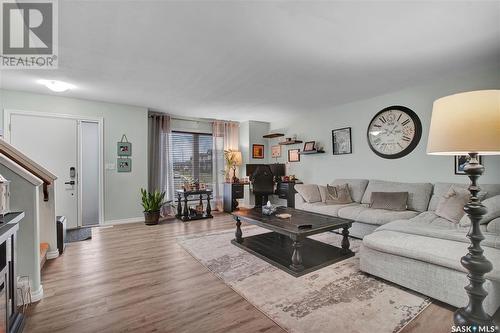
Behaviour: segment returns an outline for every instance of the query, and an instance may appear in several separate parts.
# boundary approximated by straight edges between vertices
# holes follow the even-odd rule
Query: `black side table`
[[[184,221],[198,220],[202,219],[213,218],[211,214],[211,207],[210,202],[212,191],[209,189],[205,190],[190,191],[178,190],[176,191],[178,200],[177,211],[176,217]],[[188,203],[190,201],[199,201],[199,205],[203,205],[203,196],[205,196],[206,202],[205,208],[203,214],[191,214]],[[189,196],[194,196],[197,198],[190,199]],[[184,202],[184,206],[182,205],[182,201]]]

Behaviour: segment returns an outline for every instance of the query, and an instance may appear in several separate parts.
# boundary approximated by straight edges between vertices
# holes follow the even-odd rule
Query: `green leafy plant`
[[[227,149],[229,150],[224,150],[225,165],[225,169],[220,171],[227,177],[229,177],[231,168],[236,164],[236,158],[234,154],[232,153],[235,152],[231,149]]]
[[[144,212],[150,212],[159,211],[163,204],[163,201],[165,196],[165,192],[153,191],[155,192],[148,192],[144,189],[141,189],[142,199],[142,205],[144,209]]]

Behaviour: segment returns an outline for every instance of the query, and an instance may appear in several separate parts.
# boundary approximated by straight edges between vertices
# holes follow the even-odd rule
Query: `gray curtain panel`
[[[174,200],[173,166],[171,158],[171,140],[170,136],[171,132],[171,120],[169,115],[164,114],[150,113],[149,116],[149,132],[148,145],[149,149],[148,154],[149,165],[148,180],[148,187],[149,191],[157,190],[166,192],[165,200]]]

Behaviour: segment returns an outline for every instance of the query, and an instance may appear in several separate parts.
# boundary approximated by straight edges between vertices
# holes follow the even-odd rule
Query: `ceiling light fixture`
[[[44,85],[51,90],[55,92],[64,92],[70,89],[72,89],[76,87],[66,82],[55,80],[46,80],[42,79],[37,81],[40,84]]]

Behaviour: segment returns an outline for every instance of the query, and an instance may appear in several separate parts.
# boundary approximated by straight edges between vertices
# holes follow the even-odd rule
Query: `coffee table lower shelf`
[[[240,244],[234,238],[231,243],[262,259],[280,269],[296,277],[301,276],[353,256],[355,254],[350,250],[344,250],[338,247],[314,240],[310,238],[305,238],[302,242],[301,252],[303,269],[299,270],[291,269],[293,249],[292,241],[289,237],[273,232],[266,233],[245,237]]]

